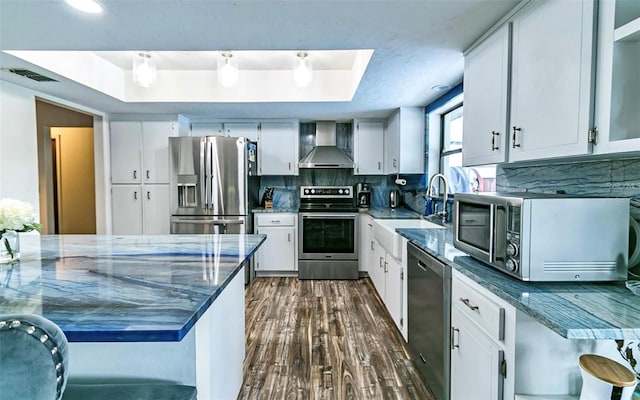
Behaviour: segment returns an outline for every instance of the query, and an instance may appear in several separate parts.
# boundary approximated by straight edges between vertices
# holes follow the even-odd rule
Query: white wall
[[[12,198],[29,202],[39,215],[38,154],[36,128],[36,97],[74,109],[93,114],[94,118],[95,165],[96,183],[96,228],[98,234],[111,233],[111,211],[109,189],[109,157],[108,120],[104,113],[24,88],[4,81],[0,81],[0,198]]]
[[[12,198],[28,202],[39,212],[38,167],[37,153],[36,126],[35,96],[32,91],[0,80],[0,198]]]

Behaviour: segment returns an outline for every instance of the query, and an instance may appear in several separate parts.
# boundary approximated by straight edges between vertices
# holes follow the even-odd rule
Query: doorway
[[[94,134],[94,116],[36,98],[36,117],[38,129],[38,159],[40,206],[40,222],[42,226],[41,234],[95,234],[97,229],[95,165],[94,157],[96,145]]]
[[[54,127],[50,129],[52,165],[51,170],[53,181],[53,226],[55,234],[96,234],[95,193],[94,146],[93,128]]]

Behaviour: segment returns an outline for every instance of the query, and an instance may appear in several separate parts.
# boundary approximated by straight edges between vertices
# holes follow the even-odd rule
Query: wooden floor
[[[246,292],[246,323],[247,341],[243,386],[238,399],[338,399],[433,399],[426,388],[409,358],[403,340],[368,279],[353,281],[329,281],[299,280],[295,278],[257,278]]]

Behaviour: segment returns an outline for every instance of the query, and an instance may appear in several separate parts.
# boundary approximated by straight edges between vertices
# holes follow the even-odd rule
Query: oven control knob
[[[513,272],[517,272],[519,267],[517,261],[513,259],[510,258],[506,260],[506,267],[509,271]]]
[[[309,194],[310,190],[309,192],[309,189],[304,189],[304,194]]]
[[[344,192],[345,195],[349,195],[349,189],[345,189]]]
[[[513,243],[509,243],[507,246],[506,251],[507,255],[511,257],[514,257],[518,255],[518,247],[517,245]]]
[[[311,189],[311,194],[315,194],[316,190],[315,192],[315,189]]]
[[[342,188],[341,190],[340,188],[338,191],[338,194],[342,194],[343,192]]]

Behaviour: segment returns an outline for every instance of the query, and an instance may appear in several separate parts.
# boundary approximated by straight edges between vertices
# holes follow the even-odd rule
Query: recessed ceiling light
[[[100,3],[94,0],[65,0],[67,4],[79,10],[88,13],[97,14],[103,12],[103,8]]]
[[[445,91],[451,89],[451,86],[447,84],[439,84],[437,85],[432,87],[431,90],[436,92]]]

